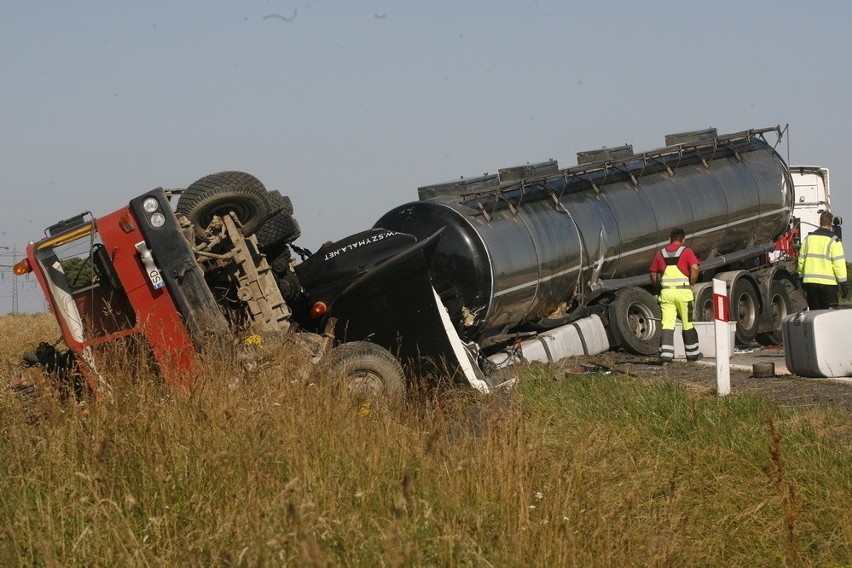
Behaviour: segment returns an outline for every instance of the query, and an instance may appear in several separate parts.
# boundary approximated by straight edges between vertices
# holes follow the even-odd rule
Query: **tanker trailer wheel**
[[[405,392],[405,380],[403,371],[399,362],[389,351],[378,345],[365,341],[353,341],[336,346],[329,354],[330,361],[329,370],[332,378],[342,380],[341,384],[357,402],[381,402],[394,407],[402,403]]]
[[[194,224],[196,233],[200,238],[204,238],[204,231],[215,215],[222,216],[233,210],[243,227],[244,235],[249,236],[269,217],[271,205],[264,186],[258,179],[247,173],[235,171],[225,171],[206,176],[192,183],[181,195],[176,208],[176,212],[183,214]]]
[[[745,278],[739,278],[734,284],[730,300],[730,310],[736,317],[736,345],[750,345],[757,335],[758,322],[759,300],[758,293],[751,281]]]
[[[631,353],[641,355],[653,355],[659,353],[661,329],[661,315],[658,303],[652,295],[643,289],[635,287],[628,287],[617,292],[615,300],[608,306],[608,318],[615,344]]]
[[[760,333],[756,335],[756,341],[762,345],[783,345],[783,337],[781,329],[782,319],[790,312],[791,302],[789,294],[784,282],[777,280],[773,280],[770,287],[769,304],[772,311],[773,321],[773,331],[769,332]]]
[[[708,286],[704,286],[698,290],[698,292],[695,297],[695,303],[693,311],[693,317],[694,321],[714,321],[714,302],[712,285]]]
[[[256,235],[259,249],[266,254],[271,257],[275,256],[279,253],[290,243],[296,240],[300,235],[300,227],[295,218],[284,210],[283,210],[271,217],[256,230]]]

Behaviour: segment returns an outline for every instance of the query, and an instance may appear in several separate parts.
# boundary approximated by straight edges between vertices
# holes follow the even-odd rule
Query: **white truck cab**
[[[789,166],[794,185],[794,200],[793,215],[800,220],[802,237],[820,227],[819,218],[821,213],[826,210],[831,210],[830,201],[829,169],[823,167],[815,166]]]

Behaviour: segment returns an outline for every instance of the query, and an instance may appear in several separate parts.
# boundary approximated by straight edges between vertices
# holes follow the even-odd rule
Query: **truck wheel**
[[[757,290],[749,280],[744,278],[739,278],[735,283],[732,292],[730,302],[731,310],[736,317],[736,344],[741,345],[750,345],[757,335],[759,302]]]
[[[653,296],[642,288],[630,287],[618,292],[615,299],[608,307],[608,317],[614,341],[617,345],[631,353],[641,355],[652,355],[659,352],[661,330],[659,305]]]
[[[772,311],[773,321],[773,331],[756,334],[756,341],[762,345],[783,345],[783,338],[781,327],[782,319],[789,313],[791,304],[789,294],[783,282],[777,280],[773,280],[770,287],[769,304]]]
[[[266,197],[269,204],[269,210],[272,215],[282,212],[292,215],[294,211],[291,199],[287,196],[282,196],[278,190],[267,191]]]
[[[714,321],[714,309],[713,290],[712,286],[706,286],[701,288],[695,298],[695,303],[693,311],[693,315],[694,321]]]
[[[194,224],[196,234],[203,239],[205,229],[216,215],[222,216],[233,210],[242,225],[246,236],[250,235],[270,216],[270,205],[264,185],[255,177],[247,173],[235,171],[225,171],[203,177],[192,184],[182,193],[175,211],[184,215]]]
[[[273,256],[282,251],[284,247],[297,239],[300,235],[300,227],[296,219],[283,210],[270,218],[257,229],[256,234],[259,249],[269,256]]]
[[[405,391],[405,381],[403,371],[399,362],[389,351],[378,345],[365,341],[353,341],[336,346],[329,354],[331,376],[342,381],[348,393],[360,401],[382,401],[393,406],[399,405],[403,399]]]

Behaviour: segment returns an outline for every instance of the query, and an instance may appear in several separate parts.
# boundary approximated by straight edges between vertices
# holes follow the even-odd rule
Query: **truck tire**
[[[731,315],[736,317],[736,332],[735,336],[737,345],[749,345],[754,341],[757,334],[759,309],[760,304],[757,290],[750,280],[746,278],[740,278],[735,281],[731,294],[730,303]]]
[[[203,239],[205,229],[215,215],[222,216],[233,210],[242,225],[246,236],[250,235],[270,216],[270,206],[264,185],[255,177],[244,172],[234,171],[225,171],[206,176],[194,182],[182,193],[176,208],[176,212],[183,214],[193,223],[197,235]]]
[[[402,403],[405,392],[405,380],[402,368],[398,360],[388,351],[379,345],[365,341],[354,341],[339,345],[329,352],[330,361],[329,368],[332,378],[342,380],[346,391],[358,401],[369,402],[382,402],[391,406],[396,406]]]
[[[635,287],[628,287],[617,292],[615,300],[608,306],[608,318],[614,343],[630,353],[641,355],[653,355],[659,353],[661,332],[660,311],[658,303],[652,295],[643,289]]]
[[[762,345],[783,345],[783,338],[781,328],[782,319],[790,312],[791,304],[790,296],[786,287],[782,281],[777,280],[773,280],[770,286],[770,290],[768,306],[772,310],[773,322],[773,331],[767,332],[757,334],[755,340]]]
[[[289,196],[282,196],[279,191],[275,190],[271,191],[268,191],[266,195],[269,206],[270,215],[274,215],[281,212],[285,212],[290,215],[294,213],[292,202]]]
[[[695,303],[693,311],[693,321],[714,321],[714,310],[713,287],[711,286],[702,286],[695,297]]]
[[[296,240],[300,235],[300,226],[294,217],[283,210],[270,218],[256,230],[256,235],[259,249],[270,257],[275,256],[279,253],[290,243]]]

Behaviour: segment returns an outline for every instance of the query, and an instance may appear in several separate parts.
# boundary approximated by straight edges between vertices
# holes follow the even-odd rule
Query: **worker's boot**
[[[684,348],[687,361],[693,362],[702,359],[703,356],[700,350],[698,335],[696,327],[688,330],[683,331]]]
[[[660,359],[661,364],[665,365],[671,362],[674,357],[674,330],[663,329],[661,336]]]

